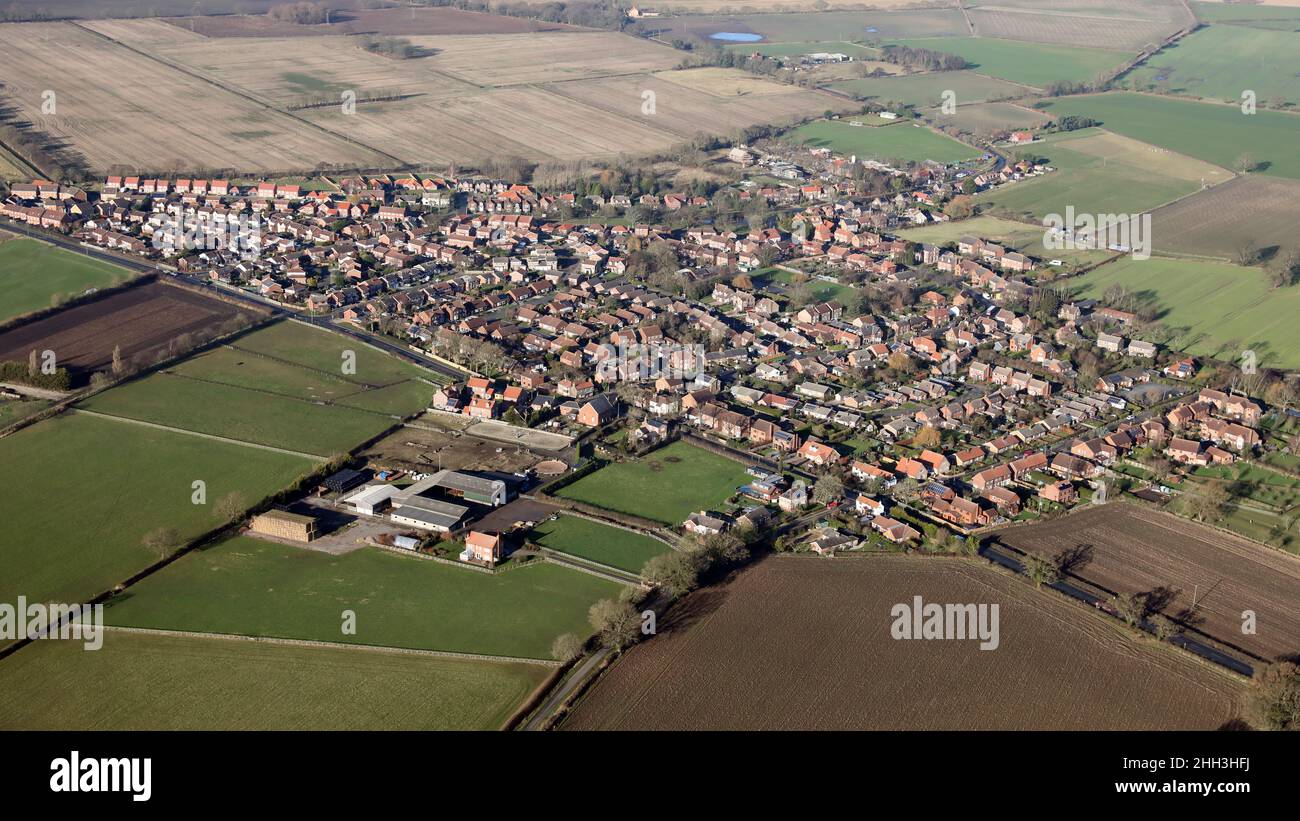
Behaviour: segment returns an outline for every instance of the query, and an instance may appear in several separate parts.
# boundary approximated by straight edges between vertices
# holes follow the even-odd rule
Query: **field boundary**
[[[234,445],[254,448],[323,462],[330,460],[329,456],[302,452],[205,433],[122,416],[114,415],[82,408],[70,407],[65,412],[83,414],[130,424],[134,424],[174,433],[188,435]]]

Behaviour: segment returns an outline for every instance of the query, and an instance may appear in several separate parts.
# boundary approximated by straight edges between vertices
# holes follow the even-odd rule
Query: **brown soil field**
[[[436,420],[426,418],[416,422],[423,427],[404,427],[366,449],[361,456],[379,465],[418,472],[431,472],[438,469],[505,472],[511,473],[532,467],[540,458],[526,449],[463,434],[457,435],[450,430],[428,430],[426,426],[433,426]]]
[[[330,24],[305,25],[276,21],[265,15],[232,15],[170,18],[165,23],[210,38],[315,36],[338,34],[373,34],[398,36],[429,35],[499,34],[542,31],[582,31],[576,26],[443,7],[431,8],[358,9],[333,11]]]
[[[1238,679],[1152,640],[1135,639],[1100,614],[977,561],[915,556],[883,556],[853,559],[768,558],[721,586],[698,591],[669,612],[656,637],[628,651],[579,702],[562,729],[795,729],[966,730],[995,729],[1215,729],[1236,718],[1243,685]],[[893,640],[891,608],[918,595],[933,603],[999,603],[1000,647],[982,651],[974,641]]]
[[[74,23],[30,24],[0,24],[0,75],[4,83],[0,104],[12,105],[18,117],[82,154],[91,168],[103,171],[115,165],[152,172],[233,168],[248,172],[310,169],[322,162],[377,167],[391,162],[381,155],[271,109],[222,86],[188,74]],[[42,113],[46,90],[54,92],[54,113]],[[156,26],[149,27],[149,37],[158,38]]]
[[[1162,612],[1174,618],[1190,607],[1193,594],[1197,596],[1196,611],[1189,624],[1197,630],[1266,660],[1300,652],[1300,559],[1167,513],[1125,503],[1115,503],[1088,509],[1044,523],[1011,528],[997,535],[1000,541],[1023,552],[1052,556],[1062,551],[1077,551],[1082,555],[1070,573],[1109,592],[1137,594],[1162,589],[1169,591]],[[1257,635],[1243,635],[1241,613],[1252,609],[1257,615]]]
[[[1240,177],[1152,211],[1152,231],[1163,247],[1175,249],[1181,254],[1205,256],[1234,260],[1239,246],[1244,242],[1263,247],[1300,248],[1300,238],[1295,229],[1300,222],[1300,181],[1253,175]]]
[[[152,364],[156,355],[179,335],[213,328],[241,313],[251,315],[256,309],[242,308],[174,286],[155,281],[124,290],[93,302],[75,306],[0,334],[0,361],[27,361],[30,351],[54,351],[58,367],[68,367],[76,383],[84,382],[92,371],[107,369],[111,365],[113,348],[120,345],[124,361]]]

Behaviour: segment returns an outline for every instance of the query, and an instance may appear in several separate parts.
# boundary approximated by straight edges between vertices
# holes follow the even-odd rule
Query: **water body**
[[[763,35],[754,33],[724,32],[719,32],[709,35],[709,39],[722,41],[743,43],[750,42],[756,42],[763,39]]]

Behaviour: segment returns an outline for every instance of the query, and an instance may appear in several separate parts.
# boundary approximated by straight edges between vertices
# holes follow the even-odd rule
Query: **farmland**
[[[966,59],[974,72],[1026,85],[1042,87],[1056,81],[1077,82],[1088,81],[1123,64],[1129,55],[1122,52],[1005,40],[963,37],[959,38],[919,38],[896,40],[893,44],[929,49],[958,55]]]
[[[750,33],[761,34],[765,41],[773,43],[850,41],[857,42],[879,38],[961,36],[969,33],[958,10],[947,9],[856,11],[827,11],[819,13],[745,14],[698,16],[679,16],[647,23],[656,27],[668,29],[672,36],[693,37],[700,41],[716,44],[720,42],[709,37],[716,32]]]
[[[944,93],[951,90],[959,107],[972,103],[1021,97],[1030,92],[1024,86],[966,71],[953,71],[905,75],[896,77],[852,79],[832,84],[831,88],[883,104],[908,104],[923,108],[938,106],[944,101]]]
[[[1265,249],[1294,249],[1300,246],[1295,226],[1300,223],[1300,182],[1254,175],[1246,175],[1156,210],[1152,215],[1152,232],[1166,250],[1179,254],[1217,257],[1226,260],[1234,259],[1242,245]]]
[[[980,151],[922,126],[905,123],[876,127],[864,126],[855,128],[844,121],[830,121],[822,120],[802,126],[787,134],[787,139],[813,147],[824,147],[840,154],[890,161],[917,162],[928,160],[947,163],[980,157]]]
[[[166,351],[172,341],[186,335],[192,337],[228,330],[241,313],[250,311],[176,286],[156,281],[140,284],[117,293],[63,310],[43,318],[0,333],[0,361],[26,361],[31,350],[54,352],[58,366],[69,368],[75,383],[84,383],[92,372],[107,369],[112,362],[114,348],[120,346],[123,361],[136,366],[152,365],[160,353]]]
[[[55,730],[372,730],[497,729],[551,671],[539,665],[440,658],[328,648],[294,647],[235,640],[147,635],[111,632],[98,652],[84,652],[77,642],[38,642],[0,663],[0,684],[7,696],[0,705],[0,728]]]
[[[652,452],[641,459],[610,464],[560,490],[556,495],[615,511],[629,513],[673,525],[679,524],[692,512],[715,507],[737,492],[737,488],[747,482],[746,470],[740,463],[683,442],[677,442]]]
[[[227,15],[173,18],[164,23],[211,38],[246,37],[315,37],[323,34],[430,35],[464,35],[576,30],[575,27],[517,17],[502,16],[447,7],[353,9],[333,12],[330,23],[305,25],[271,19],[265,16],[231,14]],[[185,13],[193,8],[182,8]]]
[[[1047,4],[1004,2],[969,9],[968,15],[976,33],[982,37],[1029,41],[1064,46],[1130,49],[1135,53],[1149,44],[1158,42],[1191,22],[1179,3],[1162,0],[1107,0],[1079,3],[1054,1]]]
[[[0,323],[28,313],[50,307],[53,302],[66,297],[79,295],[88,289],[108,287],[128,279],[133,275],[127,270],[35,240],[26,238],[0,239],[0,292],[4,295],[0,305]]]
[[[722,587],[695,593],[671,612],[654,639],[629,651],[586,696],[562,726],[566,729],[953,729],[1213,729],[1235,718],[1241,686],[1236,679],[1167,647],[1132,637],[1104,617],[988,566],[967,560],[892,556],[831,561],[784,557],[765,560]],[[898,641],[891,638],[891,608],[918,595],[928,602],[996,602],[1000,608],[1000,645],[995,652],[981,651],[976,641]]]
[[[1300,8],[1275,4],[1259,5],[1230,4],[1219,2],[1191,2],[1191,7],[1199,19],[1205,22],[1262,28],[1274,28],[1290,31],[1300,31]]]
[[[1159,322],[1174,332],[1170,347],[1202,355],[1235,357],[1240,349],[1253,349],[1261,366],[1300,368],[1300,326],[1294,320],[1300,312],[1300,286],[1271,290],[1264,271],[1216,262],[1153,257],[1145,261],[1124,257],[1089,272],[1077,281],[1081,293],[1099,299],[1108,287],[1117,283],[1156,309]],[[1156,250],[1160,250],[1161,239],[1156,235]]]
[[[1294,138],[1300,123],[1300,115],[1261,110],[1249,117],[1243,117],[1239,105],[1221,105],[1149,95],[1122,92],[1057,98],[1044,103],[1046,110],[1054,116],[1077,115],[1098,120],[1107,130],[1226,168],[1233,168],[1243,156],[1249,158],[1266,175],[1300,179],[1300,145]]]
[[[286,448],[324,457],[350,449],[394,424],[394,418],[426,408],[434,387],[425,381],[428,372],[330,332],[298,323],[283,322],[238,338],[233,343],[201,353],[155,374],[90,398],[80,407],[97,412],[258,444]],[[356,355],[355,373],[345,373],[345,355],[350,351]]]
[[[1043,176],[1010,184],[978,196],[976,200],[994,211],[1040,219],[1050,213],[1064,214],[1068,205],[1081,213],[1114,213],[1137,214],[1231,178],[1230,172],[1188,156],[1184,156],[1116,134],[1087,131],[1064,136],[1040,147],[1030,146],[1027,150],[1036,155],[1044,156],[1055,170]]]
[[[990,135],[997,132],[1014,129],[1031,129],[1045,124],[1048,120],[1046,116],[1035,110],[1010,103],[995,102],[980,104],[959,104],[952,115],[945,114],[939,109],[932,109],[924,113],[935,125],[955,127],[963,132],[978,135]]]
[[[963,236],[970,235],[1007,245],[1038,259],[1048,259],[1059,258],[1063,261],[1084,264],[1100,261],[1111,255],[1108,251],[1061,249],[1048,250],[1043,246],[1044,230],[1040,224],[1032,224],[992,216],[982,215],[971,219],[939,223],[900,231],[900,236],[915,242],[927,242],[936,244],[955,243]]]
[[[84,601],[158,560],[159,556],[142,546],[142,536],[159,527],[174,527],[182,538],[192,538],[221,523],[214,504],[228,493],[239,492],[249,505],[290,485],[317,466],[309,460],[80,414],[65,413],[0,440],[0,462],[25,468],[0,472],[0,519],[5,522],[6,537],[0,544],[0,563],[6,571],[0,579],[0,599],[13,602],[19,593],[38,601]],[[193,504],[193,481],[206,482],[207,504]]]
[[[618,528],[570,515],[561,515],[558,519],[540,522],[529,534],[529,539],[547,548],[632,572],[639,573],[649,559],[667,552],[671,548],[657,540]]]
[[[552,641],[563,632],[588,636],[587,610],[597,599],[617,597],[619,584],[554,564],[538,562],[492,575],[370,548],[336,555],[241,536],[193,553],[130,588],[129,595],[116,598],[104,614],[111,625],[313,640],[549,660]],[[342,634],[340,615],[345,609],[356,612],[356,635]]]
[[[1211,26],[1201,29],[1162,50],[1125,77],[1125,83],[1137,89],[1241,103],[1244,88],[1254,91],[1261,106],[1279,107],[1283,105],[1300,103],[1300,35],[1293,32],[1275,31],[1234,26]],[[1269,55],[1269,70],[1260,70],[1259,55]]]
[[[1130,594],[1169,591],[1161,610],[1172,619],[1191,608],[1193,593],[1198,593],[1193,622],[1195,629],[1266,660],[1300,652],[1300,559],[1168,514],[1129,504],[1113,504],[1091,508],[1052,521],[1006,530],[998,538],[1018,550],[1051,557],[1063,551],[1081,550],[1085,558],[1069,572],[1106,590]],[[1261,626],[1258,635],[1244,635],[1241,629],[1241,611],[1255,610]]]

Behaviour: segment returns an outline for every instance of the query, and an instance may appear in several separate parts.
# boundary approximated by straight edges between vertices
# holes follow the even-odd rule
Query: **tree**
[[[836,474],[828,473],[819,477],[814,484],[813,493],[814,501],[826,505],[842,499],[844,495],[844,483]]]
[[[232,521],[241,516],[248,508],[244,495],[238,491],[231,491],[219,499],[215,506],[215,510],[220,518],[224,521]]]
[[[1110,602],[1121,619],[1131,627],[1137,626],[1146,614],[1146,603],[1144,598],[1127,593],[1121,593],[1111,598]]]
[[[160,527],[146,534],[142,539],[142,545],[161,560],[170,556],[182,543],[182,537],[174,528]]]
[[[593,604],[589,611],[589,622],[598,633],[603,644],[615,650],[621,650],[635,643],[640,633],[640,615],[630,603],[617,601],[612,599],[602,599]]]
[[[1153,615],[1150,619],[1154,629],[1154,633],[1157,638],[1162,641],[1168,640],[1179,632],[1179,628],[1176,622],[1164,615],[1158,613]]]
[[[1276,662],[1255,671],[1247,698],[1247,714],[1252,724],[1265,730],[1300,730],[1300,666],[1291,662]]]
[[[1053,561],[1033,553],[1029,553],[1023,558],[1022,563],[1026,575],[1039,589],[1044,584],[1054,584],[1059,578],[1060,572],[1058,567]]]
[[[931,425],[925,425],[914,436],[912,444],[917,447],[924,448],[933,448],[937,446],[941,443],[942,439],[941,435],[937,428]]]
[[[569,661],[581,654],[585,645],[585,641],[573,633],[566,633],[556,637],[552,644],[551,653],[553,659],[563,662]]]
[[[122,375],[124,370],[121,347],[120,345],[115,345],[112,354],[112,373],[117,376]]]
[[[1252,155],[1248,152],[1244,152],[1238,156],[1234,162],[1234,170],[1242,174],[1249,173],[1255,170],[1257,165]]]
[[[1194,519],[1201,521],[1216,521],[1221,518],[1229,502],[1229,494],[1223,486],[1215,481],[1210,480],[1201,484],[1187,495],[1187,508]]]
[[[697,568],[689,555],[676,551],[670,552],[651,558],[644,566],[641,572],[642,579],[648,584],[661,588],[669,597],[676,598],[694,589],[697,584]]]

